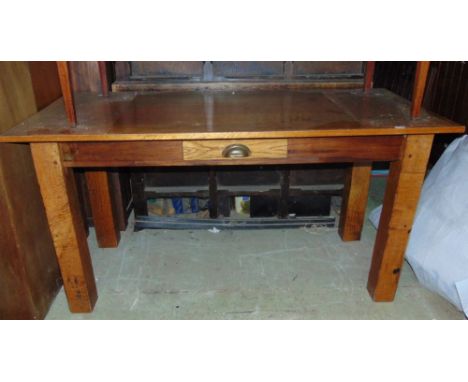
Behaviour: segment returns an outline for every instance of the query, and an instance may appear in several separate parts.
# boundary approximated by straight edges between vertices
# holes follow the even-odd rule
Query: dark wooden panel
[[[389,161],[399,158],[402,136],[383,136],[379,137],[351,137],[289,139],[287,155],[283,158],[260,158],[226,159],[184,160],[182,152],[182,141],[176,141],[97,142],[65,143],[61,144],[64,155],[65,166],[74,167],[95,167],[154,166],[170,166],[233,165],[256,164],[274,164],[343,162]],[[240,144],[244,140],[238,140]]]
[[[129,61],[117,61],[112,63],[114,75],[116,81],[128,80],[130,78],[131,74],[131,62]]]
[[[272,61],[215,61],[212,63],[213,67],[213,74],[215,78],[244,78],[255,77],[259,78],[264,77],[282,77],[284,74],[284,61],[278,61],[274,62]]]
[[[407,61],[409,62],[377,62],[376,64],[374,80],[374,87],[379,88],[386,88],[408,99],[410,99],[412,92],[414,79],[416,68],[416,62]]]
[[[315,61],[317,62],[309,61],[295,61],[293,64],[293,76],[298,77],[312,77],[336,75],[357,76],[363,76],[363,62],[359,61]]]
[[[230,186],[265,185],[279,184],[279,169],[275,166],[262,167],[254,166],[250,166],[248,167],[231,167],[224,168],[220,171],[218,171],[218,181],[220,186],[228,187]]]
[[[300,188],[304,186],[317,185],[338,185],[344,183],[344,173],[342,164],[332,165],[328,164],[313,165],[271,166],[228,166],[216,169],[218,185],[224,189],[235,186],[278,185],[280,176],[278,173],[286,167],[290,169],[290,182],[291,186]],[[145,169],[145,185],[148,187],[158,187],[193,186],[195,190],[198,187],[208,187],[209,172],[207,167],[192,167],[189,172],[184,168],[170,167],[165,168]]]
[[[334,162],[338,163],[343,162],[391,161],[399,158],[400,152],[400,146],[403,138],[398,136],[383,136],[379,137],[345,137],[334,139],[320,138],[298,139],[289,139],[288,148],[288,160],[293,158],[300,163],[313,163]]]
[[[425,109],[432,111],[466,126],[468,126],[468,66],[466,62],[456,61],[447,61],[443,62],[431,62],[423,105]],[[375,83],[375,87],[384,87],[403,96],[410,100],[414,79],[416,66],[416,62],[378,62],[376,66]],[[447,145],[455,138],[460,135],[454,134],[448,135],[436,135],[434,142],[430,162],[432,165],[438,159]]]
[[[37,110],[41,110],[49,104],[62,96],[56,62],[52,61],[34,61],[29,63],[29,67],[36,104]]]
[[[241,91],[291,89],[342,89],[363,88],[363,67],[362,62],[304,62],[282,61],[228,61],[168,62],[130,62],[118,61],[113,63],[115,81],[112,85],[113,92],[147,92],[202,91],[210,90]]]
[[[70,61],[69,63],[70,71],[72,79],[73,91],[78,92],[94,92],[98,93],[101,89],[101,82],[100,80],[98,62],[96,61]]]
[[[433,93],[430,98],[430,103],[426,104],[426,108],[427,107],[431,108],[434,112],[441,113],[441,106],[446,88],[445,84],[448,66],[447,63],[441,62],[431,64],[436,67],[435,80],[433,86],[429,91]]]
[[[343,78],[325,79],[308,81],[296,80],[271,79],[267,80],[249,79],[244,78],[243,80],[221,81],[216,82],[200,81],[193,82],[187,81],[158,81],[154,80],[136,81],[121,81],[113,83],[112,88],[114,92],[129,92],[133,91],[144,92],[153,92],[198,91],[204,91],[208,90],[221,91],[261,91],[282,90],[333,89],[351,89],[362,88],[363,84],[363,79]]]
[[[201,78],[203,74],[203,61],[131,61],[131,77],[135,78],[140,77],[149,77],[172,78]]]
[[[463,100],[468,97],[468,71],[466,62],[432,62],[430,69],[427,87],[423,105],[429,110],[442,115],[457,122],[465,124],[468,116],[468,108],[462,106],[464,101]],[[375,83],[375,87],[384,87],[410,100],[413,85],[416,67],[416,62],[378,62],[376,66]]]
[[[114,63],[116,79],[120,81],[132,79],[144,80],[157,79],[163,80],[174,79],[188,81],[196,80],[215,81],[234,79],[254,80],[259,79],[287,79],[296,78],[305,79],[309,78],[313,79],[343,77],[352,78],[363,78],[363,61],[299,61],[295,62],[291,61],[194,61],[133,61],[131,62],[118,62]]]
[[[460,123],[467,124],[468,116],[468,109],[466,106],[466,99],[468,99],[468,65],[464,62],[436,62],[431,64],[436,73],[432,86],[428,87],[425,107]]]
[[[231,186],[248,185],[252,186],[259,185],[272,185],[279,184],[280,176],[280,172],[286,166],[252,166],[224,167],[218,170],[218,183],[222,186]],[[315,164],[311,165],[303,164],[298,165],[288,166],[290,173],[289,179],[291,187],[298,187],[314,185],[335,185],[343,183],[345,176],[342,164]]]
[[[94,142],[62,144],[64,155],[65,166],[70,166],[77,165],[81,167],[93,166],[102,167],[111,166],[116,167],[135,166],[158,165],[170,165],[172,161],[179,163],[183,161],[181,141],[172,141],[164,142],[156,141],[154,142],[114,142],[110,143]]]
[[[23,319],[44,318],[53,299],[61,285],[60,275],[50,234],[32,163],[29,145],[13,144],[0,144],[0,319]],[[46,99],[48,94],[53,94],[53,86],[54,78],[50,78],[50,87],[43,91],[41,84],[47,83],[47,78],[31,80],[36,75],[29,72],[30,68],[26,62],[0,62],[0,131],[5,130],[20,122],[37,110],[36,98]]]
[[[182,168],[163,168],[155,170],[150,177],[146,177],[145,181],[145,185],[149,187],[181,186],[187,186],[191,185],[196,186],[207,186],[209,182],[209,173],[208,169],[204,167],[198,168],[194,167],[189,170]]]
[[[461,72],[460,79],[458,85],[458,89],[453,116],[453,119],[467,126],[468,126],[468,63],[464,62],[460,64],[461,68]]]
[[[2,233],[0,237],[0,319],[40,319],[45,317],[50,305],[61,286],[61,279],[50,234],[45,216],[44,208],[41,200],[28,145],[2,144],[0,150],[0,224]]]
[[[292,187],[307,185],[330,185],[343,184],[345,177],[345,172],[343,166],[340,164],[323,164],[319,165],[315,164],[313,165],[307,165],[295,166],[293,170],[291,170],[290,177],[290,183]]]

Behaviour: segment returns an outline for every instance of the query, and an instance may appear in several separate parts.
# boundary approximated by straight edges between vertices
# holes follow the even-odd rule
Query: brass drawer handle
[[[233,144],[229,145],[224,149],[222,153],[223,157],[228,158],[242,158],[247,157],[251,155],[251,150],[246,146],[242,144]]]

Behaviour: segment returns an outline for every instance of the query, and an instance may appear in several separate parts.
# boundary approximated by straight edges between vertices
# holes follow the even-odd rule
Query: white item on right
[[[382,204],[374,209],[369,213],[368,218],[375,228],[378,228],[381,214],[382,210]]]
[[[430,172],[424,183],[406,253],[406,257],[421,284],[444,297],[468,316],[468,136],[464,135],[451,143]],[[381,206],[370,213],[371,220],[375,226],[380,217]]]
[[[237,213],[242,214],[247,214],[248,212],[248,205],[250,198],[247,196],[236,196],[235,199],[235,209]]]

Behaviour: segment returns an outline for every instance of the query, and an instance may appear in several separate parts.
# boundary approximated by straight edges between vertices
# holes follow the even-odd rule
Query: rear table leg
[[[89,193],[89,197],[92,211],[94,225],[98,243],[100,248],[114,248],[118,247],[120,236],[120,231],[117,222],[115,210],[112,203],[110,179],[108,171],[96,170],[89,170],[85,173]]]
[[[339,226],[339,233],[343,241],[349,241],[360,240],[362,230],[364,221],[367,203],[371,172],[371,163],[354,163],[348,171],[345,183]]]

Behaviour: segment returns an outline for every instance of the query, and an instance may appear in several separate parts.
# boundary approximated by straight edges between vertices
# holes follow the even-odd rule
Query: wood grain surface
[[[361,232],[363,227],[368,198],[368,194],[370,182],[372,163],[367,162],[353,164],[348,171],[344,187],[339,226],[338,231],[343,241],[347,241],[360,240]]]
[[[76,103],[79,123],[78,128],[70,128],[61,101],[57,102],[0,136],[0,142],[25,142],[122,141],[167,140],[295,138],[316,137],[363,136],[450,133],[461,133],[465,127],[423,111],[419,118],[411,118],[409,102],[384,89],[372,89],[367,92],[358,90],[239,92],[166,93],[141,95],[119,93],[103,97],[91,94],[77,95]]]
[[[367,91],[373,87],[375,68],[375,61],[368,61],[367,63],[366,61],[364,80],[364,90]]]
[[[412,97],[411,112],[411,117],[418,117],[420,114],[425,91],[427,78],[430,65],[430,61],[421,61],[417,63]]]
[[[72,82],[69,69],[69,63],[66,61],[58,61],[57,64],[58,71],[60,83],[62,91],[63,101],[65,107],[65,111],[67,118],[68,123],[74,126],[77,122],[76,115],[76,110],[75,106],[73,90],[72,86]]]
[[[117,248],[120,240],[120,231],[117,223],[117,219],[112,200],[112,190],[109,175],[107,171],[97,170],[87,170],[85,173],[89,197],[98,244],[100,248]]]
[[[375,137],[337,137],[332,139],[326,138],[302,138],[283,140],[271,140],[275,142],[287,142],[287,146],[281,143],[281,152],[276,156],[259,158],[250,157],[238,159],[230,158],[218,158],[220,150],[233,142],[248,145],[257,140],[230,140],[208,141],[204,142],[214,142],[217,149],[215,156],[196,157],[189,159],[183,155],[183,146],[197,141],[147,141],[125,142],[86,142],[64,143],[60,144],[63,151],[63,161],[65,167],[99,167],[174,166],[227,165],[272,164],[342,163],[357,163],[373,161],[386,161],[397,160],[400,155],[400,149],[403,137],[399,136],[380,136]],[[285,154],[283,149],[288,148]]]
[[[69,306],[71,312],[91,312],[97,299],[97,293],[92,265],[84,227],[82,223],[81,212],[76,191],[75,180],[72,170],[63,166],[59,146],[55,143],[38,143],[31,145],[31,151],[33,156],[34,164],[47,216],[49,228],[51,232]]]
[[[182,143],[183,149],[183,156],[184,160],[227,160],[223,155],[223,151],[227,146],[235,144],[241,144],[250,150],[250,156],[237,159],[240,160],[278,158],[287,158],[288,145],[286,139],[268,139],[266,140],[212,140],[190,141],[185,141]]]
[[[429,134],[420,136],[408,136],[403,146],[401,160],[392,162],[390,168],[390,173],[387,183],[379,226],[373,252],[372,262],[367,286],[370,294],[375,301],[393,301],[397,288],[407,244],[426,171],[427,164],[434,136]]]
[[[278,81],[269,79],[264,81],[254,80],[247,81],[243,80],[213,82],[203,81],[190,82],[180,81],[163,81],[165,80],[154,81],[148,79],[144,81],[131,81],[123,80],[117,81],[112,84],[112,91],[117,92],[150,92],[199,91],[261,91],[284,90],[330,89],[361,89],[363,85],[362,79],[318,79],[311,81],[307,81],[295,79]]]
[[[52,240],[48,227],[45,212],[36,178],[29,145],[0,144],[0,319],[43,319],[61,286],[61,280]],[[35,79],[36,73],[27,62],[10,62],[0,62],[0,132],[5,131],[35,113],[40,105],[44,106],[53,90],[54,78],[48,70],[40,72],[43,77],[39,82]],[[55,63],[48,62],[41,65],[55,68]],[[59,85],[55,91],[60,91]],[[46,84],[48,89],[43,88]]]
[[[28,63],[36,102],[37,110],[41,110],[52,102],[60,98],[62,95],[56,62],[46,61],[33,61]]]

